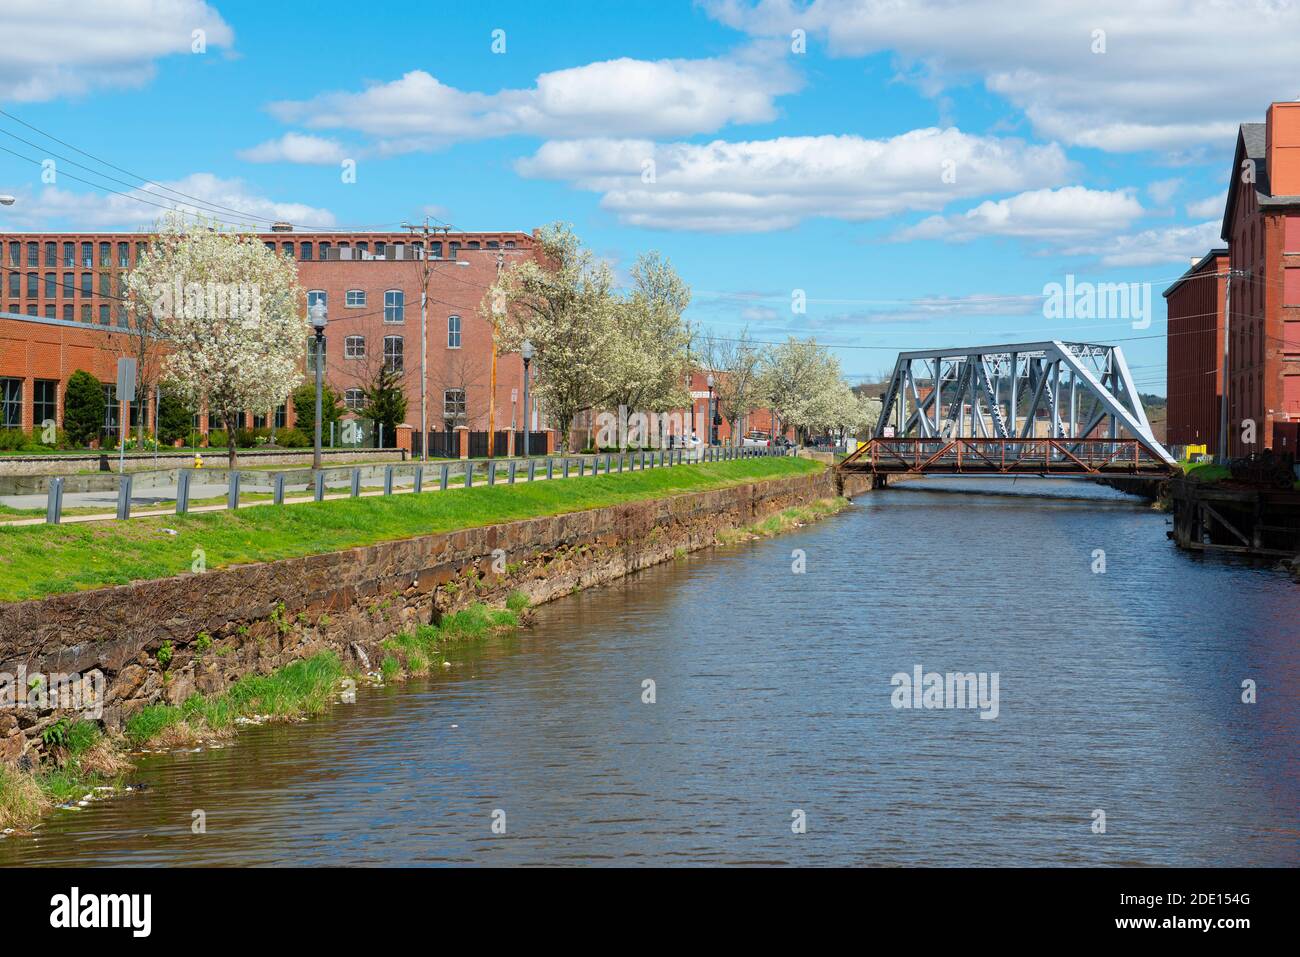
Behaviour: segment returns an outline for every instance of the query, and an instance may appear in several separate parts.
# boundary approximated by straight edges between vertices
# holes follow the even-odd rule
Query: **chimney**
[[[1270,195],[1275,196],[1291,196],[1300,195],[1300,102],[1275,102],[1268,108],[1266,128],[1266,160]]]

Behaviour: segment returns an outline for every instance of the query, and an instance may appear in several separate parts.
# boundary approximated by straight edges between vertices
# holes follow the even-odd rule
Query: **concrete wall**
[[[102,672],[107,690],[102,720],[107,728],[117,728],[135,711],[162,700],[178,704],[194,692],[217,693],[244,674],[268,672],[328,648],[359,666],[378,667],[382,640],[476,601],[499,603],[513,590],[524,591],[535,605],[672,558],[679,549],[688,551],[714,545],[719,531],[745,525],[781,509],[837,495],[836,476],[829,472],[392,542],[303,558],[218,570],[7,605],[0,616],[0,672],[37,674]],[[64,713],[54,710],[0,708],[0,759],[12,761],[41,748],[40,732]],[[165,673],[156,659],[163,642],[171,642],[175,653]],[[493,549],[505,549],[507,573],[492,572]],[[212,646],[201,652],[194,643],[205,632]]]

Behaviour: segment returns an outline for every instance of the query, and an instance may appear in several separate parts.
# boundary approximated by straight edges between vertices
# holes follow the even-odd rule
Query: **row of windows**
[[[18,378],[0,378],[0,428],[20,428],[22,424],[22,413],[23,401],[22,388],[23,380]],[[57,421],[57,412],[58,380],[35,380],[33,386],[33,422],[38,426],[45,421]]]
[[[78,313],[74,305],[66,304],[62,306],[61,315],[57,314],[59,307],[47,303],[43,308],[43,316],[48,319],[60,318],[69,322],[78,321],[89,324],[128,326],[128,318],[125,306],[120,304],[114,307],[107,304],[101,304],[96,307],[89,304],[82,304]],[[36,317],[42,313],[38,313],[38,305],[28,304],[25,311],[26,316]],[[15,315],[23,315],[23,310],[18,303],[11,303],[7,311]]]
[[[42,243],[30,241],[25,244],[18,241],[10,241],[8,260],[10,266],[24,265],[31,267],[42,265],[49,267],[55,266],[92,268],[97,264],[105,268],[113,266],[116,251],[116,265],[120,268],[129,268],[134,262],[138,262],[139,246],[125,242],[112,243],[104,242],[98,243],[98,256],[96,257],[96,244],[89,242],[76,243],[63,242],[60,258],[58,243],[50,241]]]
[[[83,296],[95,296],[95,286],[92,273],[81,273],[79,286],[76,273],[63,273],[61,282],[57,273],[50,272],[42,274],[32,272],[26,274],[26,298],[37,298],[43,285],[43,297],[47,299],[62,298],[74,298],[79,293]],[[98,292],[100,296],[126,298],[126,278],[120,274],[117,278],[115,294],[112,276],[101,272]],[[12,298],[22,295],[23,273],[10,271],[8,275],[8,293]]]
[[[405,297],[403,290],[391,289],[384,292],[384,321],[390,323],[404,323]],[[365,290],[357,289],[348,289],[345,294],[345,307],[350,308],[361,308],[368,305],[368,297]],[[308,307],[318,304],[328,306],[328,293],[322,290],[310,290],[307,294]]]
[[[444,390],[444,418],[449,419],[461,420],[465,417],[466,407],[465,391],[460,389]],[[363,390],[359,388],[351,388],[344,391],[344,405],[349,411],[358,412],[365,407],[365,395]]]
[[[384,336],[383,343],[383,356],[385,366],[395,371],[402,371],[404,367],[404,341],[402,336]],[[345,337],[345,358],[359,359],[366,357],[366,344],[364,336],[353,336]],[[307,353],[307,371],[314,373],[316,369],[316,338],[308,338]],[[328,369],[328,341],[321,340],[321,354],[325,357],[326,364],[321,371]]]
[[[325,261],[334,244],[330,242],[321,243],[281,241],[278,250],[285,256],[303,261]],[[446,247],[450,257],[454,260],[461,249],[470,250],[508,248],[515,248],[515,240],[508,240],[502,243],[493,239],[482,243],[478,240],[465,242],[449,241]],[[375,241],[373,255],[377,257],[385,257],[391,244],[396,258],[403,258],[407,243],[397,242]],[[371,255],[371,244],[367,240],[354,243],[340,241],[337,245],[339,250],[355,249],[359,256]],[[439,259],[443,258],[444,246],[442,242],[430,242],[428,248],[430,258]],[[423,241],[417,240],[409,244],[412,249],[423,252],[425,245]],[[269,250],[276,251],[277,242],[269,240],[264,243]]]

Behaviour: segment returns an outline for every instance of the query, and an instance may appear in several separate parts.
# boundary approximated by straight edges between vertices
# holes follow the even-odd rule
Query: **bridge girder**
[[[1156,439],[1120,346],[1052,340],[949,349],[919,350],[899,353],[873,438],[885,438],[889,427],[896,438],[1034,438],[1041,429],[1052,439],[1086,439],[1103,429],[1105,438],[1131,437],[1168,466],[1176,463],[1166,449]]]

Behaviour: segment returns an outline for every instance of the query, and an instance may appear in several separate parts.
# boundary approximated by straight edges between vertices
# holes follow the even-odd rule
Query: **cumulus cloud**
[[[329,92],[306,101],[280,101],[268,107],[277,118],[313,129],[347,129],[373,136],[381,153],[441,148],[453,142],[521,134],[548,137],[579,137],[596,135],[679,136],[714,131],[728,124],[766,122],[776,118],[775,97],[799,88],[794,72],[780,63],[751,61],[748,53],[726,58],[646,61],[626,57],[540,74],[533,87],[488,93],[466,91],[447,85],[426,71],[414,70],[391,82],[376,83],[358,92]]]
[[[963,213],[930,217],[898,234],[900,240],[935,239],[950,242],[966,242],[989,236],[1002,236],[1055,241],[1107,234],[1126,228],[1144,212],[1130,190],[1099,191],[1080,186],[1070,186],[1057,189],[1042,189],[1024,192],[1006,199],[986,201]]]
[[[1211,248],[1222,245],[1219,233],[1222,224],[1216,220],[1195,225],[1157,228],[1109,238],[1104,242],[1065,248],[1064,253],[1097,257],[1102,265],[1119,267],[1157,265],[1176,263],[1184,267],[1194,259],[1199,259]]]
[[[740,142],[715,141],[705,144],[605,138],[547,142],[532,156],[516,163],[517,172],[527,177],[561,180],[603,194],[601,204],[625,223],[663,229],[729,232],[784,229],[814,216],[856,221],[874,220],[910,210],[938,210],[953,200],[1056,183],[1068,175],[1070,166],[1058,145],[1032,146],[1018,140],[966,134],[956,129],[919,129],[887,139],[869,139],[854,135],[790,137]]]
[[[72,191],[48,185],[38,191],[9,190],[17,194],[18,202],[12,207],[0,207],[0,214],[8,218],[7,227],[13,229],[52,229],[61,226],[83,230],[127,229],[150,226],[167,211],[161,205],[193,213],[198,207],[157,187],[148,186],[131,193],[139,200],[122,195]],[[239,179],[223,179],[209,173],[195,173],[176,181],[164,182],[159,185],[238,212],[205,212],[206,216],[229,222],[244,221],[259,225],[250,219],[286,221],[309,226],[332,227],[336,221],[333,212],[304,204],[274,200],[258,194]]]
[[[229,47],[233,42],[233,31],[213,8],[201,0],[84,0],[6,0],[0,7],[0,101],[32,102],[85,93],[98,88],[126,88],[144,85],[155,75],[155,61],[169,55],[192,55],[194,31],[202,30],[207,47]]]
[[[1201,219],[1218,216],[1222,217],[1226,207],[1226,192],[1190,203],[1186,207],[1187,215],[1192,218]]]
[[[1220,0],[1152,0],[1137,5],[1128,0],[1042,0],[1010,9],[1000,0],[919,0],[903,4],[890,0],[818,0],[800,5],[789,0],[707,0],[706,5],[718,20],[755,36],[786,37],[797,27],[826,42],[833,56],[864,56],[892,50],[900,59],[902,72],[930,95],[975,78],[1025,112],[1041,136],[1109,151],[1179,150],[1194,144],[1231,142],[1239,122],[1261,120],[1263,107],[1274,97],[1296,94],[1294,40],[1300,33],[1300,5],[1284,2],[1225,3]]]
[[[346,152],[343,146],[335,140],[290,132],[276,139],[269,140],[238,153],[239,157],[247,161],[260,163],[285,162],[304,164],[337,164],[345,158]]]

